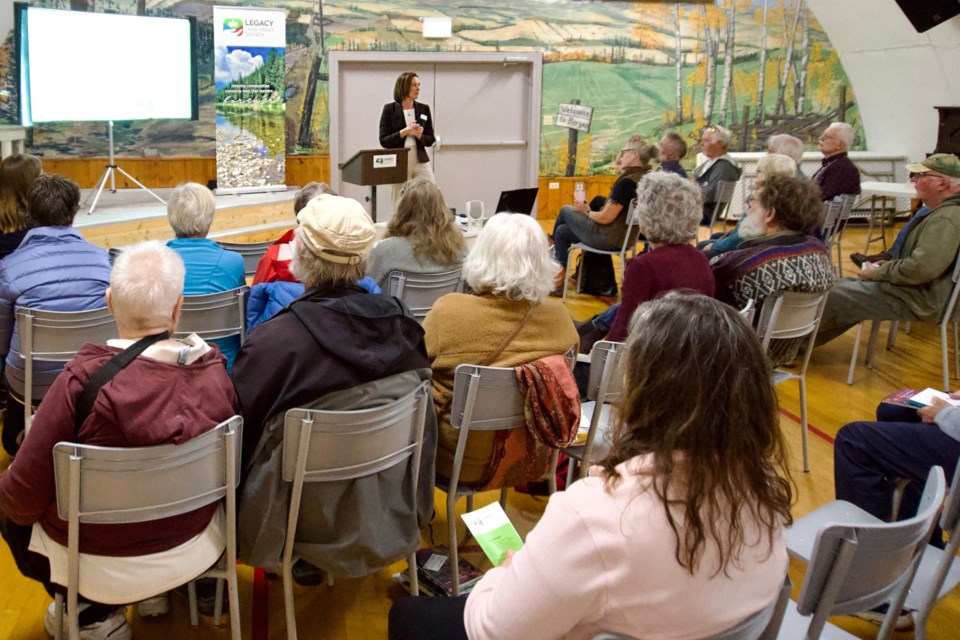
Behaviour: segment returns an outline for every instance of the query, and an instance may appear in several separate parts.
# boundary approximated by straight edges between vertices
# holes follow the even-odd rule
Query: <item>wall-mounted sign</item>
[[[585,106],[577,104],[572,104],[560,103],[556,120],[557,126],[573,129],[585,132],[589,132],[592,118],[593,107]]]

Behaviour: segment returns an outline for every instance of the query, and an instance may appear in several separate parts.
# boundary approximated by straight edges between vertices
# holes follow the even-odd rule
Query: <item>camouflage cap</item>
[[[940,153],[931,155],[921,162],[906,165],[906,169],[912,173],[920,173],[935,172],[947,176],[955,178],[960,178],[960,160],[956,155],[947,153]]]

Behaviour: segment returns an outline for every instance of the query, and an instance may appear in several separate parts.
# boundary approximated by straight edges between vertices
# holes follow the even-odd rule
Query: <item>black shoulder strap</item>
[[[78,433],[81,426],[92,409],[101,388],[118,374],[125,367],[150,346],[157,342],[168,338],[170,333],[166,332],[143,337],[132,345],[113,357],[103,365],[93,374],[84,387],[77,401],[74,419],[74,435]]]

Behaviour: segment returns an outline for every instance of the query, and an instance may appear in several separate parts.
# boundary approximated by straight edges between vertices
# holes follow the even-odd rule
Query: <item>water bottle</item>
[[[586,199],[585,186],[583,182],[575,182],[574,200],[577,205],[586,203]]]

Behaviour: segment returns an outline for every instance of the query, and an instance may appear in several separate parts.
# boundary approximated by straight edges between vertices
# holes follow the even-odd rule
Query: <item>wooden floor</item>
[[[795,383],[785,383],[777,389],[783,411],[781,425],[791,445],[793,475],[800,493],[793,514],[800,516],[833,499],[832,438],[846,422],[872,418],[877,402],[894,389],[941,385],[939,334],[935,327],[915,325],[909,335],[901,333],[892,352],[879,349],[874,370],[859,365],[854,386],[845,383],[854,331],[815,351],[807,375],[810,421],[818,435],[810,434],[811,473],[802,473],[801,465],[798,391]],[[394,582],[393,574],[403,569],[403,562],[360,580],[338,580],[334,587],[296,587],[297,620],[301,637],[316,639],[385,639],[387,615],[391,602],[405,592]],[[49,600],[41,588],[19,575],[4,544],[0,544],[0,640],[41,640],[46,638],[41,619]],[[174,594],[172,614],[160,621],[140,620],[132,608],[128,614],[137,640],[168,640],[172,638],[228,638],[227,628],[214,628],[209,619],[202,619],[199,630],[189,628],[185,599]],[[960,637],[960,590],[955,590],[937,605],[930,620],[929,637],[933,640],[946,640]],[[278,640],[285,637],[281,584],[276,580],[266,580],[265,608],[268,619],[266,632],[256,638]],[[512,492],[507,511],[524,535],[542,513],[546,501]],[[240,567],[241,623],[244,638],[252,638],[253,571]],[[424,545],[446,543],[446,519],[444,494],[437,491],[437,515],[430,530],[424,531]],[[567,304],[574,319],[582,320],[602,310],[607,304],[597,298],[572,294]],[[831,621],[862,638],[875,638],[878,627],[852,618],[838,617]],[[846,234],[844,254],[863,248],[864,233],[851,227]],[[797,596],[803,573],[802,566],[790,566]],[[478,505],[494,500],[497,494],[491,493],[478,498]],[[480,565],[480,554],[473,552],[466,556]],[[904,632],[893,637],[906,639],[912,635]],[[853,265],[846,263],[846,274],[852,273]],[[880,336],[886,338],[886,325]]]

